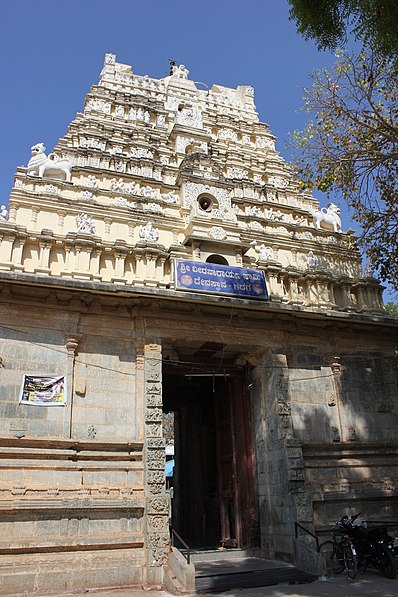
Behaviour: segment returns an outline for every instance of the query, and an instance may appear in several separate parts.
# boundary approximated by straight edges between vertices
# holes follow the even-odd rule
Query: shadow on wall
[[[290,359],[289,364],[293,435],[302,441],[303,449],[305,489],[313,501],[315,526],[325,526],[325,521],[331,524],[346,513],[362,512],[366,519],[398,518],[398,439],[396,431],[398,424],[398,397],[393,360],[384,359],[381,355],[346,355],[328,365],[324,364],[320,355],[308,353]]]

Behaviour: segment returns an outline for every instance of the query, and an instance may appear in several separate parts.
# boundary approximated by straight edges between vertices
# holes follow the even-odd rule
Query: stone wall
[[[3,283],[0,295],[1,344],[0,523],[3,530],[0,566],[8,596],[22,587],[28,592],[53,590],[54,574],[49,570],[62,561],[65,573],[59,575],[66,590],[102,586],[142,583],[151,586],[161,584],[169,544],[168,527],[169,505],[164,493],[164,450],[161,425],[162,403],[162,359],[166,353],[176,360],[181,346],[193,354],[206,342],[221,342],[220,358],[232,358],[235,364],[249,363],[253,372],[250,388],[262,553],[268,556],[294,558],[294,522],[298,522],[310,530],[327,528],[344,506],[362,510],[368,517],[395,513],[398,461],[395,438],[397,403],[395,368],[391,358],[394,335],[388,321],[378,330],[365,317],[343,314],[344,330],[317,315],[298,313],[279,306],[235,301],[232,309],[229,299],[198,298],[195,305],[187,295],[166,300],[157,293],[152,296],[91,294],[75,287],[39,288]],[[18,405],[19,388],[23,373],[66,374],[69,387],[68,404],[64,407]],[[12,577],[10,563],[13,556],[18,565]],[[323,342],[328,324],[328,343]]]
[[[397,372],[394,358],[386,356],[382,340],[375,340],[371,346],[362,334],[341,337],[331,332],[329,339],[340,356],[336,357],[316,346],[295,343],[300,337],[289,334],[288,349],[268,350],[254,369],[252,400],[254,420],[262,547],[267,555],[277,555],[289,559],[293,553],[294,522],[299,523],[310,531],[324,533],[342,514],[361,512],[370,520],[381,519],[398,520],[397,496],[398,492],[398,443],[395,438],[398,419]],[[302,538],[314,544],[312,539],[304,534]],[[365,351],[365,344],[375,349]],[[357,353],[351,349],[356,342]]]
[[[135,332],[127,310],[115,314],[115,307],[103,297],[101,307],[90,308],[90,301],[75,303],[72,295],[33,291],[29,296],[15,287],[13,297],[2,292],[0,314],[1,337],[0,450],[0,575],[2,579],[0,594],[70,591],[92,587],[144,584],[148,582],[144,547],[146,542],[144,449],[143,386],[137,367]],[[38,406],[18,403],[24,373],[34,375],[65,375],[68,386],[67,406]]]

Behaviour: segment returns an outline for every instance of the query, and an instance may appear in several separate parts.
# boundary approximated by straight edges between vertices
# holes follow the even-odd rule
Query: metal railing
[[[177,539],[183,546],[186,550],[186,554],[183,552],[181,552],[187,561],[188,564],[190,564],[190,548],[189,546],[182,538],[174,528],[170,527],[171,541],[171,546],[174,547],[175,545],[175,539]]]
[[[319,540],[316,534],[315,534],[307,529],[299,523],[295,521],[295,538],[298,539],[299,537],[299,529],[309,535],[315,540],[316,544],[317,551],[319,551]]]

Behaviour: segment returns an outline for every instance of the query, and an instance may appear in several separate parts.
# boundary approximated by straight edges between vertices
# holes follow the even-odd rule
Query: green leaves
[[[361,245],[363,249],[383,280],[387,280],[398,290],[398,110],[397,99],[398,77],[394,62],[379,58],[370,52],[363,52],[355,57],[341,52],[332,71],[318,71],[313,74],[313,87],[304,91],[303,108],[310,118],[304,131],[295,131],[292,137],[292,144],[295,150],[297,173],[307,187],[334,193],[345,199],[352,209],[355,219],[362,227]]]
[[[329,49],[336,50],[336,54],[339,59],[342,51],[338,48],[346,44],[349,34],[353,34],[356,39],[361,41],[365,47],[374,48],[377,55],[396,60],[398,55],[398,2],[394,0],[288,0],[291,6],[290,13],[290,19],[295,21],[298,31],[306,39],[314,39],[320,50]]]

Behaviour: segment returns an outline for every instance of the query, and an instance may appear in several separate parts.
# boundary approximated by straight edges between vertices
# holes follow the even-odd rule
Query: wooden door
[[[220,387],[216,397],[217,443],[221,531],[221,544],[226,547],[256,547],[258,539],[258,519],[255,495],[253,453],[249,397],[245,392],[244,375],[237,375],[228,379]]]

